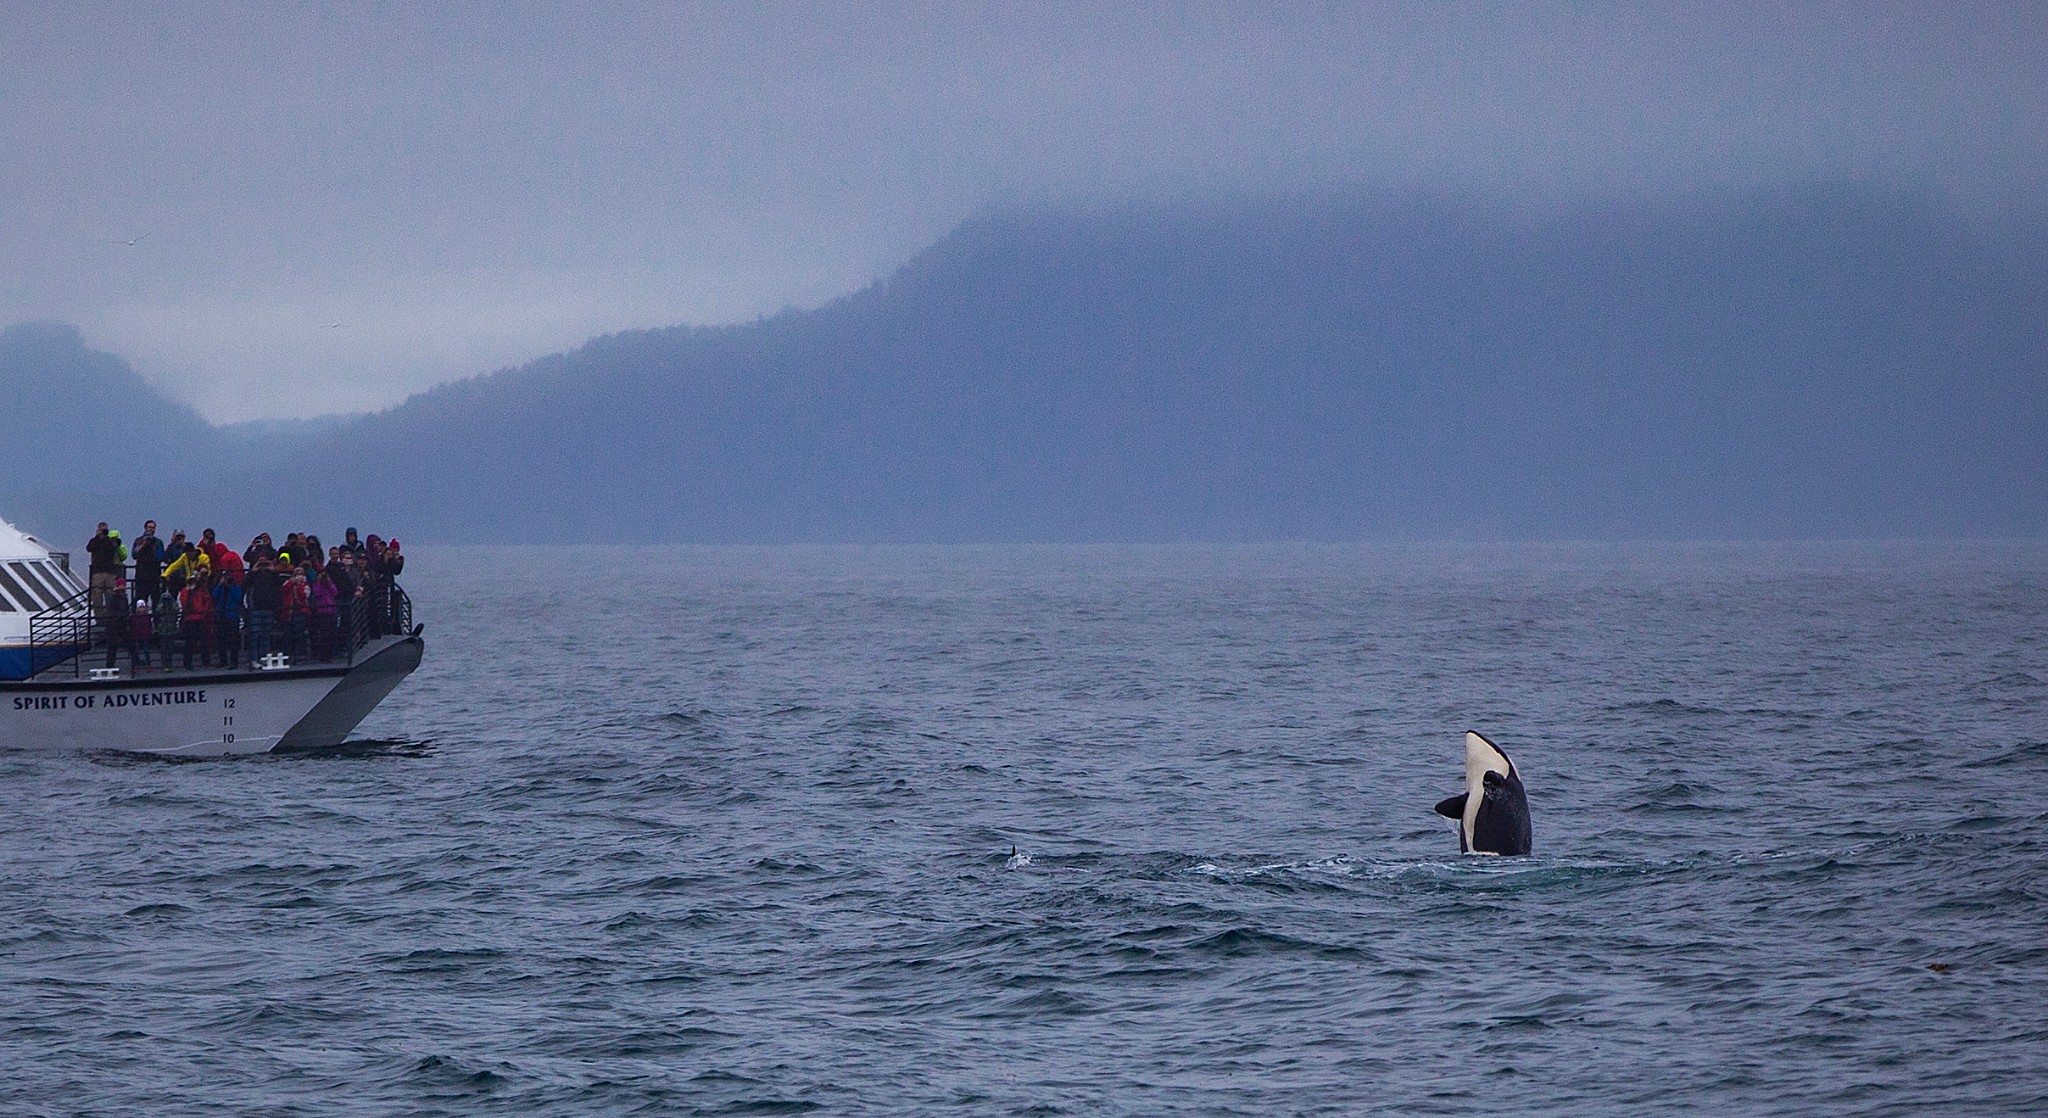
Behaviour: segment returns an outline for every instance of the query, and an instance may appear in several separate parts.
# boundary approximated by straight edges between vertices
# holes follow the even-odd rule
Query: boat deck
[[[205,663],[208,650],[194,647],[189,668],[183,638],[173,629],[146,641],[147,664],[140,662],[128,642],[119,642],[112,664],[108,664],[106,625],[91,612],[85,592],[31,618],[28,656],[41,668],[21,679],[0,679],[0,691],[94,687],[135,687],[138,683],[217,682],[346,674],[354,665],[417,632],[410,599],[396,583],[385,587],[391,597],[374,602],[359,596],[344,609],[336,624],[320,642],[312,641],[302,632],[293,638],[280,625],[265,642],[269,649],[299,641],[299,648],[328,646],[326,658],[268,653],[250,662],[246,645],[231,661],[216,648],[210,650],[215,663]]]
[[[338,655],[326,661],[310,659],[256,667],[205,665],[196,661],[191,669],[181,667],[182,653],[172,654],[181,664],[170,666],[134,666],[123,652],[112,675],[102,671],[104,649],[96,649],[79,655],[83,662],[75,672],[70,661],[46,669],[25,680],[0,680],[0,693],[46,690],[69,690],[144,686],[244,682],[261,679],[346,675],[356,663],[360,663],[413,634],[399,633],[370,638],[348,655]]]

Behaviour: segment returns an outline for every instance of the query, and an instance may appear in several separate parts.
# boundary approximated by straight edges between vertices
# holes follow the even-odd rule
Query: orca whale
[[[1459,822],[1461,853],[1496,855],[1528,855],[1532,848],[1532,833],[1529,810],[1524,788],[1512,762],[1496,744],[1473,730],[1465,734],[1466,758],[1466,791],[1437,803],[1435,812]]]

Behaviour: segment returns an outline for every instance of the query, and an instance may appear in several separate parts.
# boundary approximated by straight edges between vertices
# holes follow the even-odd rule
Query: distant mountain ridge
[[[2048,395],[2048,255],[2038,233],[1983,244],[1926,200],[1872,189],[1813,189],[1659,212],[1594,207],[1531,217],[1466,201],[1363,194],[1203,207],[1050,208],[990,213],[965,224],[885,281],[819,309],[741,326],[625,332],[516,369],[439,387],[389,410],[295,437],[310,461],[348,460],[352,485],[246,495],[246,513],[269,523],[375,522],[410,538],[489,541],[1035,541],[1325,538],[2039,535],[2047,531]]]
[[[38,481],[62,480],[76,486],[103,487],[133,484],[139,479],[134,456],[127,447],[148,439],[167,447],[210,453],[215,432],[195,410],[164,396],[118,357],[88,349],[78,328],[63,323],[31,322],[0,328],[0,390],[4,390],[7,445],[17,477],[31,476]]]
[[[0,517],[65,544],[91,535],[92,521],[73,531],[82,516],[97,516],[96,510],[133,508],[179,486],[210,486],[229,460],[218,434],[194,409],[167,398],[118,357],[89,349],[79,329],[64,323],[32,322],[0,328],[0,443],[6,451],[0,468]]]

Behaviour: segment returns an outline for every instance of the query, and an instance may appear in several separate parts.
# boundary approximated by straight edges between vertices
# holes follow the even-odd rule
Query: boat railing
[[[50,608],[33,613],[29,618],[30,676],[34,675],[69,661],[73,676],[81,674],[80,659],[92,640],[93,617],[90,605],[90,590],[81,590]]]
[[[95,639],[106,640],[110,635],[103,632],[102,619],[92,607],[94,590],[81,590],[50,608],[34,613],[29,617],[32,677],[68,663],[70,676],[83,677],[87,652],[93,648]],[[411,633],[414,626],[413,607],[408,594],[393,580],[355,594],[338,614],[335,635],[340,638],[335,657],[350,666],[367,645],[382,637]],[[166,666],[179,633],[174,619],[171,625],[157,628],[152,636]],[[133,609],[150,609],[149,604],[137,603]]]
[[[369,594],[358,593],[351,598],[345,616],[338,619],[340,633],[348,661],[352,665],[357,651],[365,645],[370,638],[373,605],[369,600]]]
[[[380,586],[366,589],[352,597],[346,616],[340,619],[348,663],[353,664],[357,653],[371,641],[382,636],[409,633],[413,626],[413,608],[408,595],[393,581]]]

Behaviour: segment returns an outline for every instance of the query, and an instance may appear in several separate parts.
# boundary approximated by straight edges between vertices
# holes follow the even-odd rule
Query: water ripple
[[[422,670],[341,750],[200,764],[0,748],[7,857],[0,861],[0,1095],[24,1115],[977,1114],[2035,1114],[2046,1104],[2048,813],[2033,790],[2048,770],[2048,555],[2039,550],[1871,544],[1828,547],[746,549],[586,550],[480,573],[455,550],[422,549],[413,589],[439,635]],[[1459,787],[1460,732],[1485,728],[1514,753],[1535,805],[1536,855],[1467,859],[1430,805]],[[520,625],[585,634],[572,649],[510,639],[486,600],[528,603]],[[585,564],[659,578],[550,581]]]

